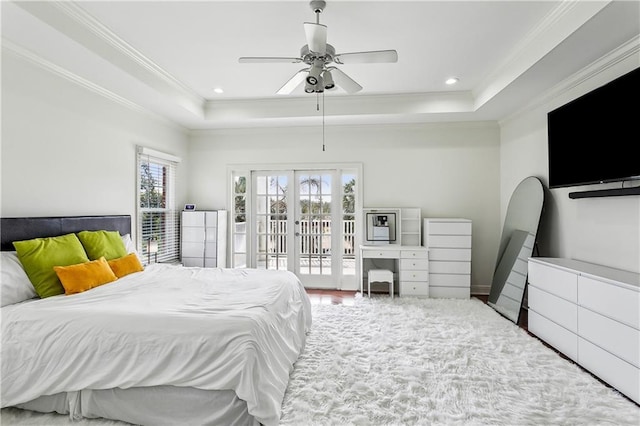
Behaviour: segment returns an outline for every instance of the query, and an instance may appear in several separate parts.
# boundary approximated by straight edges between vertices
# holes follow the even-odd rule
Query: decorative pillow
[[[95,260],[105,256],[106,260],[110,260],[122,257],[127,254],[126,248],[118,231],[109,231],[102,230],[98,231],[82,231],[77,234],[90,260]]]
[[[37,297],[37,294],[34,288],[17,256],[16,252],[0,252],[1,260],[1,267],[0,280],[1,285],[0,294],[0,306],[4,306],[20,302]]]
[[[140,272],[144,270],[144,268],[139,259],[136,253],[131,253],[121,258],[108,261],[108,265],[114,273],[116,277],[120,278],[129,274],[136,272]]]
[[[143,260],[137,251],[137,249],[134,243],[131,238],[131,234],[126,234],[121,237],[123,242],[125,246],[125,248],[128,254],[135,253],[141,263],[142,263]]]
[[[131,238],[131,235],[127,233],[127,234],[121,236],[122,241],[125,246],[125,251],[126,249],[127,253],[131,253],[136,252],[136,248]]]
[[[63,294],[65,290],[53,269],[54,266],[66,266],[89,261],[81,242],[75,234],[69,234],[58,237],[40,238],[13,242],[18,257],[37,294],[42,298]]]
[[[105,258],[102,257],[98,259],[79,264],[68,266],[56,266],[53,268],[64,288],[67,295],[83,292],[102,285],[115,281],[117,278],[109,266]]]

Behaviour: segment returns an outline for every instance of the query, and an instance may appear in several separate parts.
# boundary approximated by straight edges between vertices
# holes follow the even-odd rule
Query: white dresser
[[[183,211],[181,218],[181,261],[184,266],[213,267],[226,267],[227,235],[227,211],[221,210],[215,211]]]
[[[640,274],[629,272],[571,259],[555,258],[530,258],[528,264],[528,330],[554,347],[571,359],[636,402],[640,404]]]
[[[429,296],[433,298],[469,298],[471,281],[471,251],[472,223],[470,219],[454,218],[424,218],[423,245],[428,249],[429,267]]]

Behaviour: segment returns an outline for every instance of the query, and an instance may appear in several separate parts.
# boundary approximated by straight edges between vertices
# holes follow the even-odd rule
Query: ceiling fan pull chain
[[[325,152],[325,96],[323,91],[322,93],[322,104],[323,102],[322,111],[322,151]]]

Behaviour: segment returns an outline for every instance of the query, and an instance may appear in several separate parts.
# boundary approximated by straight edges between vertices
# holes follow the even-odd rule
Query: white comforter
[[[266,426],[279,423],[283,398],[294,363],[304,346],[306,333],[311,325],[311,313],[308,295],[294,274],[283,271],[190,268],[166,265],[152,265],[145,270],[83,293],[68,296],[64,295],[2,307],[1,383],[2,407],[23,403],[44,395],[86,389],[105,389],[169,385],[210,390],[233,389],[247,404],[249,413]]]

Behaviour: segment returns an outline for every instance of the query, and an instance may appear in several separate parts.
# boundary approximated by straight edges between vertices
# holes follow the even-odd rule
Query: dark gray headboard
[[[32,217],[0,218],[0,229],[1,243],[0,250],[5,251],[13,251],[14,249],[12,242],[36,238],[51,237],[80,232],[84,230],[102,230],[117,231],[122,235],[131,233],[131,215],[106,215],[104,216],[71,216],[49,217]]]

